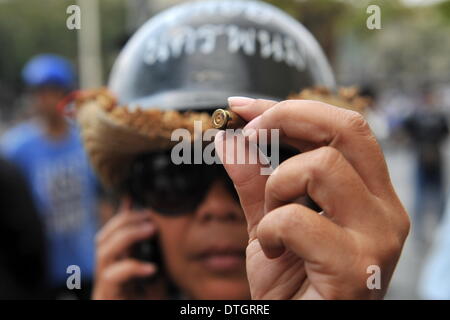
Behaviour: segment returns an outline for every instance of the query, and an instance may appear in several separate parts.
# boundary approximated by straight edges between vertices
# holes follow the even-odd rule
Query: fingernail
[[[241,107],[246,106],[254,102],[255,100],[255,99],[247,97],[243,97],[236,96],[232,97],[229,97],[228,99],[228,103],[230,107]]]

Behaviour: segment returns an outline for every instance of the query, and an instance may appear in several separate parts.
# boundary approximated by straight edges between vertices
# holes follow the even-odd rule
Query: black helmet
[[[287,14],[271,5],[259,1],[226,0],[222,1],[203,1],[178,5],[159,14],[151,19],[140,28],[125,46],[114,65],[108,88],[117,96],[120,104],[139,105],[144,108],[179,109],[209,109],[225,105],[228,96],[246,96],[279,100],[306,87],[319,85],[334,88],[334,77],[327,61],[318,43],[303,25]]]

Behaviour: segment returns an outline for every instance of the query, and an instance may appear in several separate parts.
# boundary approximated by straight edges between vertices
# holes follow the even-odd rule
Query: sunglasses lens
[[[170,153],[164,152],[141,155],[137,158],[132,165],[127,186],[128,191],[136,205],[140,207],[149,207],[164,215],[171,216],[180,215],[194,211],[204,198],[212,182],[218,178],[226,180],[226,185],[233,194],[234,198],[238,199],[233,185],[222,165],[205,165],[185,164],[175,165],[171,160]]]
[[[144,154],[136,158],[132,165],[126,187],[126,191],[130,194],[136,206],[145,208],[146,207],[151,208],[164,215],[171,216],[181,215],[194,211],[204,198],[212,183],[218,179],[224,182],[227,189],[233,197],[234,201],[240,201],[232,181],[221,164],[214,165],[198,164],[183,164],[177,165],[173,163],[169,151],[162,152]],[[291,157],[298,153],[298,151],[290,148],[285,148],[284,146],[279,149],[279,162],[281,163]]]
[[[156,171],[151,177],[147,177],[148,183],[144,186],[142,195],[144,203],[158,211],[164,214],[171,215],[180,214],[194,210],[203,197],[204,190],[206,189],[205,181],[196,177],[195,170],[181,170],[181,168],[167,168],[163,170]]]

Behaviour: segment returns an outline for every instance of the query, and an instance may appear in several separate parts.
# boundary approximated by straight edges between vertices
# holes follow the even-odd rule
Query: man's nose
[[[244,215],[240,203],[235,200],[232,195],[227,189],[224,182],[217,180],[211,185],[209,190],[204,199],[198,207],[195,213],[196,217],[205,222],[213,220],[220,220],[235,221],[244,220]]]

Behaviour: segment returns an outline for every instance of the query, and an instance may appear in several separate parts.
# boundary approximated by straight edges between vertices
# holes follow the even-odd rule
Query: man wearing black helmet
[[[319,86],[334,87],[333,75],[318,44],[303,26],[279,10],[263,3],[250,1],[206,1],[177,6],[151,19],[133,37],[120,55],[112,72],[109,88],[117,98],[120,106],[107,94],[84,100],[79,108],[78,119],[84,131],[85,144],[93,164],[105,185],[125,197],[119,212],[98,234],[96,283],[93,297],[97,299],[156,298],[186,297],[196,299],[292,299],[383,298],[409,230],[408,217],[392,187],[382,152],[361,114],[321,102],[305,100],[278,101],[307,87]],[[194,134],[192,141],[199,139],[191,120],[201,121],[203,133],[210,127],[209,112],[227,105],[248,123],[243,132],[250,141],[260,129],[278,129],[281,143],[291,147],[279,153],[281,164],[270,176],[262,175],[260,164],[233,164],[230,160],[239,149],[223,147],[231,136],[222,132],[215,136],[216,153],[223,164],[175,164],[171,152],[174,142],[171,131],[180,127]],[[142,253],[154,251],[158,247],[161,254],[144,262]],[[304,200],[310,198],[321,208],[318,213]],[[248,145],[239,152],[249,153]],[[158,240],[149,245],[148,238]]]

